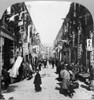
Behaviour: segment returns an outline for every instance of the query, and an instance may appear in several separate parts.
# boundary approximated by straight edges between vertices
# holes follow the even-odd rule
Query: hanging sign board
[[[18,24],[18,26],[22,26],[23,25],[23,21],[20,21]]]
[[[82,52],[83,52],[82,48],[82,44],[81,43],[78,47],[78,59],[82,58],[81,57]]]
[[[87,51],[92,51],[92,39],[87,39]]]
[[[37,46],[36,48],[36,52],[38,55],[39,51],[39,46]]]
[[[29,54],[28,43],[24,43],[23,46],[23,53],[26,54],[24,55]]]

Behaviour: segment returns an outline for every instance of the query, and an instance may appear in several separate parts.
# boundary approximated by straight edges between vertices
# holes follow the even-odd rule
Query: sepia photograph
[[[0,58],[0,100],[73,100],[77,99],[80,100],[89,99],[94,100],[94,7],[93,9],[94,4],[94,0],[44,0],[46,1],[40,0],[0,0]]]

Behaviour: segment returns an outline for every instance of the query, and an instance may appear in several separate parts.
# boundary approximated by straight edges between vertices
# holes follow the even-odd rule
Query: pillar
[[[2,46],[3,40],[2,42],[2,37],[0,35],[0,99],[3,99],[4,98],[1,91],[1,78],[2,72],[1,74],[2,70],[3,63],[2,58]],[[0,32],[1,32],[1,31],[0,30]]]

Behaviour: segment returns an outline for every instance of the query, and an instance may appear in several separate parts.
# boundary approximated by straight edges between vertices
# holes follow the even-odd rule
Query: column
[[[0,35],[0,99],[3,99],[4,98],[1,92],[1,75],[3,62],[2,61],[2,45],[3,41],[2,43],[2,37]],[[0,32],[1,32],[1,31],[0,30]]]

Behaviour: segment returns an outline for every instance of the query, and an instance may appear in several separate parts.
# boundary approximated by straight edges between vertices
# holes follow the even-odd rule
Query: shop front
[[[2,28],[1,27],[0,38],[0,60],[1,66],[0,67],[3,68],[4,68],[8,70],[10,69],[11,65],[14,61],[14,37],[11,35],[10,34],[8,31]]]

